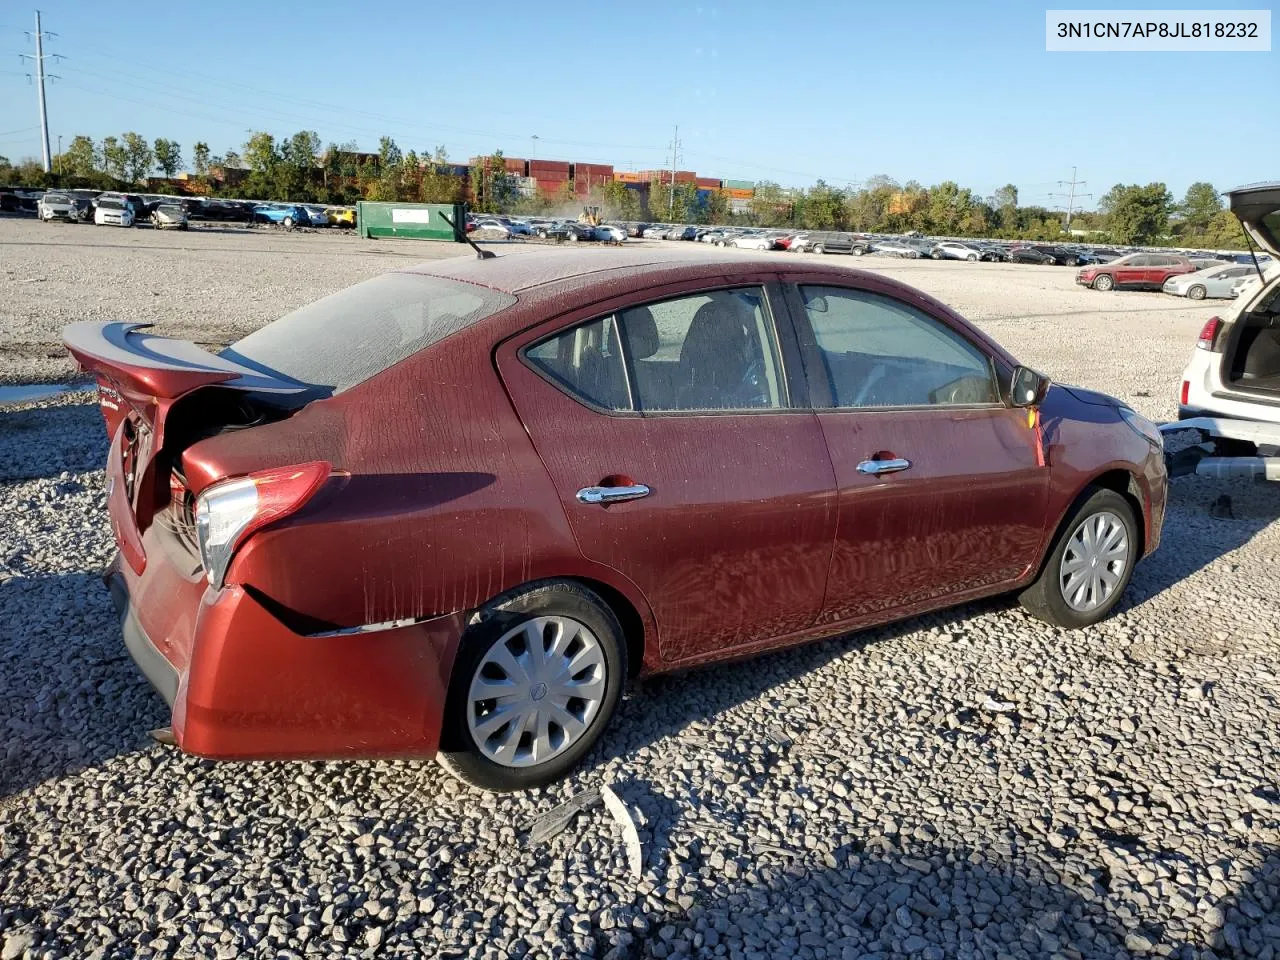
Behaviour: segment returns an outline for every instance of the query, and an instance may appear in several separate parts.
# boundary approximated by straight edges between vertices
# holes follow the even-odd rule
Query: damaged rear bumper
[[[306,635],[295,632],[240,585],[216,591],[194,584],[155,555],[140,575],[117,557],[104,575],[121,618],[125,644],[138,667],[171,707],[173,736],[183,751],[214,759],[322,759],[433,756],[438,749],[449,675],[466,618],[462,612],[378,631]]]

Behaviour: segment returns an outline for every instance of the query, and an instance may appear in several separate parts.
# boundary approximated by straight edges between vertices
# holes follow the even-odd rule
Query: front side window
[[[757,287],[704,292],[626,309],[612,315],[575,326],[525,350],[526,359],[565,391],[606,410],[654,413],[775,409],[787,406],[781,364],[764,290]]]
[[[842,288],[804,286],[799,289],[832,393],[834,406],[842,408],[992,404],[1000,402],[989,357],[945,325],[906,303],[879,294]]]

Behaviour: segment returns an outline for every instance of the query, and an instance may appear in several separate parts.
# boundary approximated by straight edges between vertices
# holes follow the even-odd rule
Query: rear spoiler
[[[267,369],[259,369],[210,353],[192,342],[143,333],[151,324],[120,322],[76,322],[63,329],[63,342],[76,361],[80,369],[106,378],[125,391],[157,399],[174,399],[196,388],[216,384],[248,391],[272,393],[297,393],[312,389],[307,385],[286,378]]]

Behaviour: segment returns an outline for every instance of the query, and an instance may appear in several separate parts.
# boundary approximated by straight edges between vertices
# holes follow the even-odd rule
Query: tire
[[[292,217],[286,216],[282,221],[282,226],[287,230],[292,230],[294,227],[294,221]]]
[[[1207,290],[1203,285],[1197,284],[1189,288],[1186,295],[1189,299],[1198,301],[1206,298]]]
[[[1065,265],[1071,267],[1078,266],[1079,262],[1077,258],[1072,257],[1065,260]]]
[[[966,258],[968,262],[977,262],[978,258],[977,254],[969,254]]]
[[[1104,292],[1111,291],[1115,285],[1114,280],[1110,275],[1104,274],[1099,274],[1094,280],[1091,285],[1093,289]]]
[[[462,638],[447,696],[438,758],[443,766],[462,781],[489,791],[511,791],[538,787],[560,779],[580,762],[607,726],[616,709],[627,673],[627,650],[621,627],[614,613],[595,593],[574,582],[555,580],[530,584],[513,590],[487,605]],[[532,709],[535,718],[541,718],[537,704],[548,696],[547,684],[536,678],[512,710],[514,719],[495,728],[472,733],[494,710],[493,700],[472,699],[472,684],[481,680],[528,682],[528,673],[512,677],[489,654],[522,668],[527,664],[529,631],[544,642],[554,637],[557,623],[561,626],[558,640],[579,664],[584,654],[596,660],[574,677],[591,670],[600,695],[594,702],[569,696],[557,715],[585,720],[585,728],[556,747],[553,722],[546,724],[547,744],[554,751],[542,762],[528,756],[537,744],[522,729],[511,747],[511,726],[529,715],[520,709],[520,702]],[[567,726],[559,726],[560,737],[570,737]],[[488,732],[487,742],[476,739]],[[543,692],[529,699],[539,687]]]
[[[811,252],[818,254],[825,254],[825,249],[823,243],[817,243],[811,248]]]
[[[1136,519],[1132,506],[1125,497],[1109,489],[1089,488],[1068,512],[1059,529],[1037,580],[1019,594],[1019,602],[1032,615],[1055,626],[1076,630],[1096,623],[1110,614],[1127,588],[1141,547]],[[1115,542],[1120,527],[1124,530],[1118,539],[1124,550],[1122,569],[1116,570],[1110,553],[1096,553],[1088,558],[1089,545],[1078,540],[1082,530],[1101,535],[1103,546]],[[1091,584],[1090,571],[1097,570],[1099,560],[1115,579],[1109,586],[1100,576]],[[1064,557],[1072,557],[1067,563],[1094,562],[1073,572],[1064,570]],[[1071,576],[1076,576],[1074,591]]]
[[[856,256],[865,256],[868,252],[865,247],[854,247],[851,251],[852,254]]]
[[[930,258],[936,261],[942,260],[944,255],[941,252],[934,251],[929,254]]]
[[[565,240],[571,242],[577,242],[579,238],[575,232],[571,230],[566,233]]]

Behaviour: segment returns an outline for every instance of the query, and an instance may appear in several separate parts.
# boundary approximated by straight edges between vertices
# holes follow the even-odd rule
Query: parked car
[[[561,777],[583,759],[612,717],[627,678],[783,647],[998,594],[1016,593],[1030,613],[1065,628],[1092,625],[1111,613],[1137,563],[1159,544],[1167,492],[1158,431],[1115,398],[1049,383],[943,304],[896,281],[815,261],[776,257],[765,285],[758,261],[729,254],[696,256],[645,247],[578,255],[551,249],[508,258],[439,260],[376,278],[302,308],[213,355],[126,323],[77,322],[63,337],[80,366],[98,377],[109,439],[106,503],[119,552],[106,572],[130,653],[172,708],[172,738],[181,749],[208,758],[438,756],[467,781],[492,790],[532,787]]]
[[[354,208],[346,207],[330,207],[326,209],[326,215],[328,222],[331,226],[335,226],[343,228],[354,228],[356,225],[356,212]]]
[[[134,209],[123,200],[109,197],[104,199],[100,198],[95,207],[94,216],[94,224],[99,225],[109,225],[123,227],[132,227],[135,222]]]
[[[919,258],[921,254],[918,248],[905,242],[897,240],[878,240],[872,244],[871,252],[884,256],[890,256],[902,258]]]
[[[664,239],[667,233],[672,229],[670,225],[650,225],[642,230],[641,237],[645,239]]]
[[[1087,266],[1076,274],[1076,283],[1102,291],[1117,289],[1150,289],[1159,290],[1170,277],[1194,272],[1194,267],[1187,258],[1174,255],[1137,253],[1107,263]]]
[[[277,224],[288,230],[298,226],[308,226],[312,223],[306,207],[296,204],[260,204],[252,208],[253,222]]]
[[[775,235],[757,232],[755,233],[742,234],[729,238],[723,245],[743,249],[768,250],[773,247]]]
[[[189,225],[188,215],[184,207],[177,203],[161,203],[150,213],[150,222],[156,229],[172,229],[187,230]]]
[[[934,259],[952,259],[976,262],[980,259],[981,253],[977,246],[955,241],[944,241],[935,245],[930,252],[930,257]]]
[[[1265,269],[1260,279],[1252,263],[1253,278],[1237,279],[1239,298],[1218,316],[1212,317],[1203,326],[1180,384],[1178,421],[1162,426],[1162,431],[1194,430],[1208,443],[1185,447],[1171,458],[1171,469],[1177,473],[1193,472],[1218,477],[1258,477],[1280,481],[1280,268]],[[1262,249],[1280,256],[1280,181],[1232,190],[1227,196],[1230,208]]]
[[[505,223],[495,218],[489,217],[487,218],[481,218],[475,221],[475,227],[477,231],[486,231],[497,234],[504,238],[510,237],[511,233],[509,226]]]
[[[539,227],[538,236],[542,238],[573,242],[595,240],[595,227],[575,221],[566,220]]]
[[[1007,262],[1018,263],[1029,263],[1043,265],[1055,265],[1057,261],[1054,255],[1038,247],[1026,245],[1010,248],[1006,255]]]
[[[598,241],[612,243],[623,243],[627,238],[627,234],[624,228],[615,225],[607,224],[602,224],[594,227],[594,239]]]
[[[90,206],[73,195],[68,193],[50,191],[43,194],[37,203],[37,215],[41,221],[48,222],[57,219],[72,222],[80,222],[88,218]]]
[[[95,223],[97,223],[96,212],[97,208],[104,203],[112,204],[112,210],[117,206],[125,208],[130,212],[132,220],[131,224],[149,218],[150,212],[144,199],[138,195],[113,192],[106,192],[97,195],[92,202],[95,212]]]
[[[1164,282],[1162,289],[1165,293],[1186,297],[1192,300],[1201,300],[1208,298],[1229,299],[1233,297],[1233,290],[1239,280],[1256,276],[1255,268],[1251,265],[1243,265],[1218,261],[1215,265],[1189,273],[1172,276]]]

